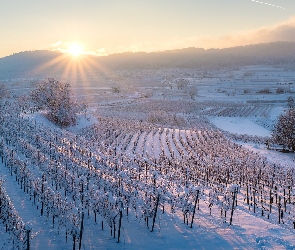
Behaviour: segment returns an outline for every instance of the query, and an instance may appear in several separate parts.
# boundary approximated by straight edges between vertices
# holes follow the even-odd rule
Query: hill
[[[80,58],[75,60],[71,56],[55,51],[48,51],[44,50],[38,51],[29,51],[17,53],[0,59],[0,79],[7,79],[25,77],[55,77],[68,70],[77,73],[83,64],[83,73],[86,74],[90,72],[97,71],[103,68],[111,70],[118,69],[162,68],[192,68],[211,69],[231,67],[237,67],[249,65],[270,65],[284,67],[287,69],[295,69],[295,42],[276,42],[271,43],[260,44],[221,49],[211,49],[207,50],[199,48],[189,48],[150,53],[140,52],[135,53],[129,52],[117,54],[113,54],[105,57],[98,57],[89,55],[85,55]]]

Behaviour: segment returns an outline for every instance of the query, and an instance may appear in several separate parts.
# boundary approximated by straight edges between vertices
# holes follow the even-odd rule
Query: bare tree
[[[272,134],[273,138],[276,143],[282,144],[290,149],[295,150],[295,108],[291,108],[281,115],[279,116],[277,124],[276,124]]]

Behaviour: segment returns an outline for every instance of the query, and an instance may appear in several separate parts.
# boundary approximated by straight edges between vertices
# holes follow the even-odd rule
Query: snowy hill
[[[211,49],[207,50],[196,48],[190,48],[160,52],[148,53],[141,52],[135,53],[127,53],[115,54],[104,57],[97,57],[88,55],[84,55],[81,60],[91,62],[84,70],[83,74],[100,71],[104,67],[108,69],[129,69],[152,68],[173,68],[177,67],[182,68],[189,68],[194,67],[206,69],[213,69],[227,67],[264,64],[269,65],[276,65],[290,69],[294,69],[295,43],[289,42],[276,42],[271,43],[252,45],[223,49]],[[0,80],[9,79],[35,77],[43,78],[46,77],[59,77],[69,66],[74,67],[73,72],[78,73],[75,63],[70,56],[57,51],[30,51],[17,53],[0,59]]]

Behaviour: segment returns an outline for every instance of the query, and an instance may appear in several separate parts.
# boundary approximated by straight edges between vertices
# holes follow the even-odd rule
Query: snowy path
[[[128,155],[132,155],[133,153],[134,148],[136,143],[137,143],[139,135],[139,132],[138,132],[134,134],[133,135],[128,146],[127,147],[126,151],[124,152]]]
[[[168,147],[167,142],[168,141],[166,135],[166,131],[167,129],[165,128],[161,135],[161,143],[163,147],[164,151],[164,154],[169,158],[171,158],[170,152]]]
[[[144,147],[145,153],[144,151],[145,155],[146,155],[153,158],[154,157],[153,142],[153,132],[152,130],[147,134],[145,144],[145,149]]]
[[[183,152],[184,156],[187,156],[188,155],[186,150],[182,145],[180,141],[180,137],[182,132],[183,132],[183,130],[175,129],[174,133],[175,141],[177,145],[178,148]]]
[[[144,154],[143,150],[144,146],[144,141],[146,134],[146,132],[142,132],[144,133],[141,133],[138,139],[138,141],[137,145],[136,150],[135,149],[136,154],[140,155]]]
[[[153,138],[154,154],[155,158],[158,159],[160,154],[161,154],[160,136],[159,132],[161,131],[159,130],[158,129]]]
[[[171,154],[174,158],[180,158],[180,155],[177,148],[174,143],[172,136],[172,133],[175,131],[171,129],[170,128],[167,136],[167,140],[170,145],[170,149],[172,149],[169,151],[172,151]]]

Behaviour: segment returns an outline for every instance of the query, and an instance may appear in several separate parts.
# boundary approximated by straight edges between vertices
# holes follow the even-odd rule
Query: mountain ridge
[[[180,49],[157,52],[128,52],[113,54],[106,56],[101,56],[85,55],[75,59],[68,54],[64,54],[58,51],[38,50],[15,53],[7,57],[0,58],[0,79],[4,79],[22,77],[41,77],[47,74],[52,75],[58,75],[70,68],[73,72],[79,68],[76,68],[84,62],[89,66],[84,68],[86,72],[100,69],[101,67],[113,70],[118,69],[162,68],[197,68],[202,69],[234,67],[263,64],[283,67],[287,69],[295,69],[295,42],[274,42],[270,43],[257,44],[220,49],[206,49],[192,47]]]

